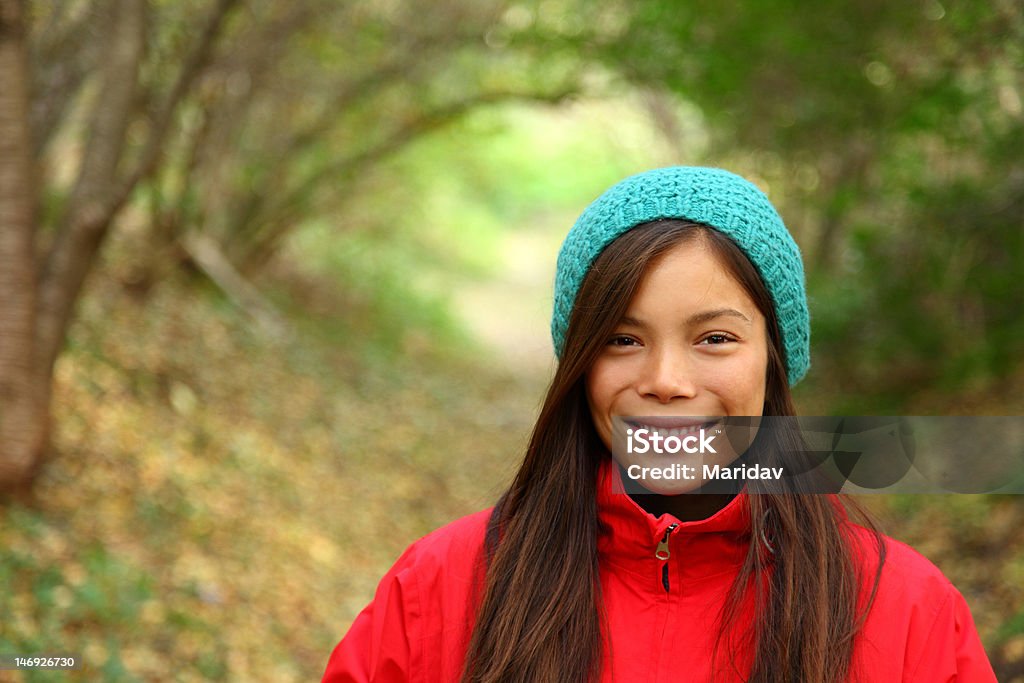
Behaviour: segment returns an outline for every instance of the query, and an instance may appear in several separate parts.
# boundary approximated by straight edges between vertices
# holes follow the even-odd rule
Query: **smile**
[[[708,430],[719,422],[721,418],[716,418],[709,421],[700,421],[685,417],[641,417],[639,418],[629,418],[623,420],[626,425],[635,429],[646,429],[652,434],[657,434],[664,438],[672,436],[681,437],[698,433],[702,430]]]

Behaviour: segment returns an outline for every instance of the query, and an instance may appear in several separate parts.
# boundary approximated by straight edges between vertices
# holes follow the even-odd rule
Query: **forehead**
[[[675,245],[652,262],[647,268],[629,305],[629,314],[645,312],[658,316],[682,313],[689,315],[701,309],[711,308],[732,307],[746,314],[752,319],[759,312],[755,303],[746,289],[736,277],[730,267],[702,237]]]

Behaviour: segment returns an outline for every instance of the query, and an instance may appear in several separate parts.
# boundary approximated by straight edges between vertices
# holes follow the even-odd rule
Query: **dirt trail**
[[[468,283],[456,291],[453,302],[453,310],[472,332],[498,354],[498,358],[514,371],[528,375],[541,385],[549,378],[555,367],[549,328],[552,302],[552,289],[557,251],[562,235],[553,229],[531,228],[508,233],[501,248],[502,259],[492,280]]]

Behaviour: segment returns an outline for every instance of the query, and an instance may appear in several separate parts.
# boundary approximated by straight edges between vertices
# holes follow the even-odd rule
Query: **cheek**
[[[625,390],[631,386],[631,373],[628,362],[621,358],[606,358],[597,359],[586,376],[586,394],[592,414],[600,421],[613,412],[617,402]]]
[[[600,439],[609,450],[612,449],[610,427],[608,418],[614,398],[613,382],[611,368],[597,360],[585,377],[585,392],[593,425]]]
[[[737,415],[758,415],[762,413],[766,389],[767,353],[757,354],[738,362],[728,369],[720,368],[709,381],[709,387],[726,403],[730,413]]]
[[[750,400],[750,415],[759,415],[763,413],[764,403],[766,397],[767,381],[767,369],[768,365],[767,350],[764,351],[751,374],[751,386],[749,390]]]
[[[599,359],[587,374],[585,380],[587,399],[593,413],[600,413],[606,408],[611,396],[611,375],[610,368]]]
[[[765,374],[763,372],[758,375],[758,378],[750,392],[751,397],[750,401],[748,415],[761,415],[764,411],[767,384]]]

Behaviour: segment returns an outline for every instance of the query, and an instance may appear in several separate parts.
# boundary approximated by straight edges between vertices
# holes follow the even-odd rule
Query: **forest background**
[[[279,0],[0,0],[0,506],[0,653],[78,652],[86,664],[80,672],[0,672],[2,681],[293,681],[318,679],[331,649],[404,546],[435,527],[493,503],[520,456],[553,363],[547,329],[555,253],[577,213],[603,189],[628,173],[669,163],[716,165],[747,175],[771,195],[805,254],[812,313],[812,370],[795,394],[801,414],[1020,415],[1024,406],[1024,10],[1014,0],[814,3],[629,0],[283,2]],[[965,594],[1001,681],[1024,680],[1024,505],[1018,497],[949,495],[869,498],[886,531],[929,556]]]

